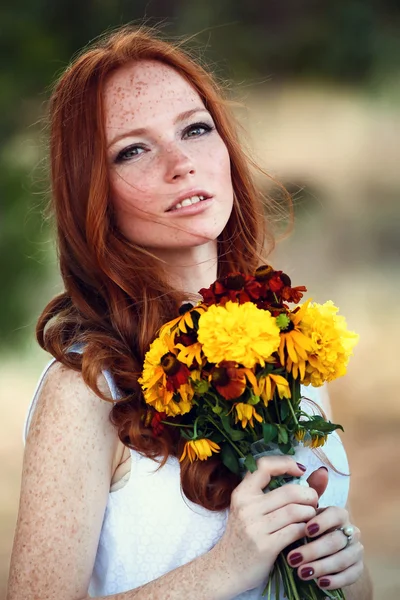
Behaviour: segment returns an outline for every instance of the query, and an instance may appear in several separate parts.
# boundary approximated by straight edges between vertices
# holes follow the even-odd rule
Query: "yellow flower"
[[[280,342],[280,331],[275,319],[269,312],[258,308],[250,301],[240,305],[229,301],[223,306],[211,305],[206,313],[202,314],[199,321],[198,340],[203,346],[203,351],[209,361],[216,364],[225,361],[233,361],[250,369],[257,364],[264,366],[267,359],[278,349]]]
[[[242,427],[245,428],[249,422],[252,428],[254,428],[253,418],[262,423],[262,418],[256,411],[254,406],[249,404],[241,403],[234,403],[234,409],[236,410],[235,421],[237,424],[241,420]]]
[[[177,356],[178,360],[185,364],[190,368],[196,359],[197,364],[201,365],[203,360],[202,357],[202,347],[200,343],[196,342],[196,343],[186,346],[178,342],[175,347],[179,352]]]
[[[305,368],[305,372],[302,378],[305,385],[321,386],[324,382],[333,380],[345,374],[350,357],[359,338],[357,334],[348,330],[345,318],[337,313],[339,309],[330,301],[322,305],[315,303],[308,306],[301,320],[300,326],[302,331],[312,342],[313,347],[308,357]]]
[[[184,333],[188,333],[188,329],[194,329],[193,313],[196,313],[200,315],[207,310],[206,306],[201,303],[194,307],[189,303],[180,306],[180,315],[174,319],[165,324],[161,329],[159,335],[162,336],[166,333],[171,333],[172,330],[175,329]]]
[[[302,377],[304,377],[305,369],[305,362],[313,347],[312,342],[300,329],[300,324],[310,301],[305,302],[296,312],[290,312],[288,316],[291,322],[288,331],[281,331],[279,353],[281,365],[286,366],[287,372],[293,372],[294,378],[297,378],[299,369]],[[285,358],[287,352],[287,358]]]
[[[313,448],[317,448],[324,445],[326,441],[328,436],[327,435],[323,435],[317,436],[319,435],[315,435],[311,436],[311,440],[310,438],[303,440],[303,442],[304,446]]]
[[[217,454],[220,450],[220,446],[217,444],[206,438],[203,439],[186,441],[183,452],[180,459],[180,462],[184,460],[186,455],[191,462],[198,459],[201,460],[205,460],[211,456],[213,452]]]
[[[289,384],[287,380],[282,376],[273,374],[269,374],[261,379],[259,382],[260,395],[263,400],[266,406],[273,397],[276,389],[278,390],[278,394],[280,399],[285,398],[291,398],[291,393]]]
[[[303,428],[301,428],[297,430],[294,435],[295,439],[299,442],[303,442],[305,438],[306,434],[306,430]]]
[[[172,386],[168,386],[168,381],[167,376],[161,364],[161,359],[170,351],[170,342],[165,335],[163,338],[156,338],[152,343],[145,357],[144,366],[142,374],[138,381],[142,388],[145,401],[152,406],[159,412],[164,412],[169,416],[175,416],[180,414],[184,414],[190,411],[192,407],[192,400],[194,393],[190,383],[184,383],[174,390]]]

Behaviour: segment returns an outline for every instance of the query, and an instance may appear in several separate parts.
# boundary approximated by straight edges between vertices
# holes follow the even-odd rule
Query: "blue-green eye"
[[[209,132],[214,128],[208,124],[204,123],[196,123],[191,125],[184,130],[183,137],[191,138],[195,137],[199,137]]]
[[[131,159],[135,158],[144,152],[145,150],[146,149],[139,145],[132,145],[126,148],[125,148],[119,152],[115,160],[116,163],[118,163],[131,160]]]

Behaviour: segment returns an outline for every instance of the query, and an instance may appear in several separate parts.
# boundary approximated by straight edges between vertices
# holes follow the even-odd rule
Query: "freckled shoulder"
[[[41,389],[27,439],[24,458],[20,505],[11,564],[8,600],[42,598],[82,598],[86,596],[95,558],[119,441],[115,429],[109,419],[112,404],[97,397],[84,383],[81,375],[56,362],[50,369]],[[107,383],[102,381],[101,387],[107,390]],[[71,568],[74,574],[71,578]]]

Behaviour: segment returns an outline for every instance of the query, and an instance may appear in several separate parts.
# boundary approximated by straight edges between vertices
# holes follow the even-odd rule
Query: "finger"
[[[347,586],[352,584],[356,582],[360,577],[364,568],[362,560],[340,573],[327,576],[324,576],[317,580],[317,583],[321,589],[326,590],[333,590]]]
[[[260,458],[257,462],[257,470],[252,473],[247,473],[242,483],[242,487],[247,487],[248,491],[255,493],[263,493],[262,490],[270,483],[272,476],[291,475],[295,477],[299,477],[304,474],[305,468],[303,465],[299,466],[290,456],[269,456]]]
[[[326,532],[335,528],[342,527],[345,525],[349,525],[349,515],[346,509],[339,507],[328,507],[315,516],[307,525],[307,537],[313,537],[318,536]]]
[[[316,509],[318,501],[318,497],[314,489],[293,484],[287,484],[264,495],[258,499],[258,506],[261,514],[267,514],[285,506],[293,504],[299,504],[311,506]],[[316,514],[316,510],[314,510],[310,517],[310,521]]]
[[[291,566],[297,566],[307,564],[342,551],[347,545],[347,539],[341,530],[336,530],[322,536],[315,540],[304,545],[300,546],[288,554],[288,561]],[[358,541],[359,535],[358,533],[353,542],[347,548],[352,548]]]
[[[265,533],[270,534],[274,533],[287,526],[294,523],[300,523],[304,524],[315,512],[315,510],[312,506],[297,504],[289,504],[267,515],[264,519],[265,529]]]
[[[301,579],[306,580],[319,578],[325,576],[329,576],[333,574],[338,574],[346,570],[363,559],[363,547],[360,542],[355,544],[352,544],[343,550],[319,560],[312,562],[308,562],[298,568],[298,574]]]
[[[305,523],[293,523],[283,528],[270,535],[269,538],[272,548],[278,553],[284,550],[287,546],[305,536]]]
[[[307,481],[310,487],[312,487],[317,493],[320,498],[327,488],[329,478],[328,471],[327,467],[321,467],[315,471],[308,477]]]

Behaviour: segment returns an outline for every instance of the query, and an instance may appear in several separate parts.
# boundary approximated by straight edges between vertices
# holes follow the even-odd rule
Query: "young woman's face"
[[[107,82],[104,95],[107,139],[112,191],[112,200],[119,228],[128,239],[147,248],[171,250],[188,248],[215,242],[228,221],[233,206],[233,193],[228,151],[200,97],[187,81],[172,68],[157,61],[146,60],[126,66],[114,72]]]

